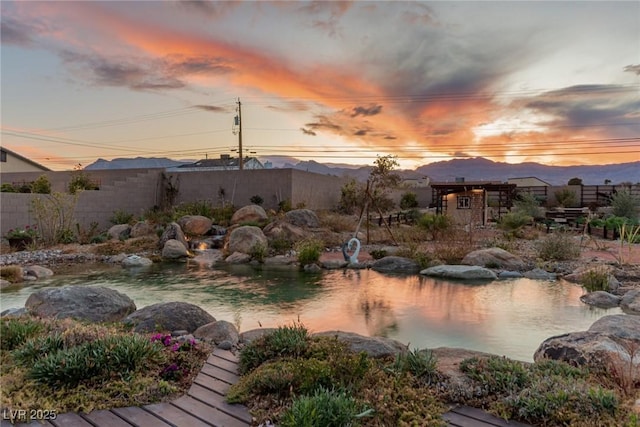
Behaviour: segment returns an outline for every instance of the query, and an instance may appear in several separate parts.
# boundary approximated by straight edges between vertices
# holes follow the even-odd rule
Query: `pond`
[[[384,336],[396,339],[414,348],[459,347],[487,352],[525,361],[532,361],[534,352],[542,341],[551,336],[586,329],[601,316],[621,313],[619,308],[604,310],[585,305],[578,299],[584,292],[581,287],[562,281],[547,282],[522,278],[478,283],[453,282],[416,275],[388,275],[369,270],[334,270],[311,274],[288,268],[255,268],[249,265],[234,265],[221,267],[193,264],[161,264],[142,270],[126,270],[119,267],[87,266],[80,272],[55,276],[32,286],[1,292],[0,309],[23,306],[29,295],[42,288],[69,285],[107,286],[128,295],[139,308],[158,302],[185,301],[198,305],[218,319],[232,322],[242,331],[263,327],[273,327],[300,322],[311,331],[344,330],[371,336]]]

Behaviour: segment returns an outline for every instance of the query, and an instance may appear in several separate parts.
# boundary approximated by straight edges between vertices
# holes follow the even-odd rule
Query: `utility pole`
[[[237,115],[239,129],[238,134],[239,138],[238,142],[239,160],[239,169],[243,171],[243,159],[242,138],[242,129],[241,108],[241,103],[239,98],[238,97],[237,106],[238,104],[237,110],[238,108],[238,117]]]

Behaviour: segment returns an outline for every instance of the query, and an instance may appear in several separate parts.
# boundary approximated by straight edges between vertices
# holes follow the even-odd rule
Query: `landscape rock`
[[[596,332],[625,339],[636,340],[640,345],[640,317],[621,314],[616,315],[610,315],[604,316],[592,324],[588,330],[590,332]]]
[[[399,354],[407,351],[407,346],[393,339],[382,337],[367,337],[356,333],[340,331],[326,331],[313,334],[313,336],[320,336],[333,337],[348,344],[351,350],[356,353],[364,352],[368,355],[375,358],[390,356],[394,357]]]
[[[180,259],[188,257],[189,253],[186,246],[178,240],[172,239],[167,241],[162,249],[162,258],[175,260],[176,259]]]
[[[247,205],[237,210],[232,216],[231,221],[231,225],[240,224],[250,222],[254,222],[261,223],[267,221],[268,217],[265,210],[261,206],[257,205]]]
[[[320,273],[322,270],[322,268],[318,265],[314,263],[310,263],[303,266],[303,271],[309,273]]]
[[[195,236],[199,236],[208,234],[212,228],[213,222],[211,219],[201,215],[188,215],[180,217],[177,222],[186,235]]]
[[[13,307],[15,308],[10,308],[5,310],[0,313],[0,318],[17,318],[28,315],[28,312],[25,307],[20,307],[22,308]]]
[[[55,274],[51,269],[44,267],[36,265],[26,266],[24,270],[23,278],[27,281],[29,277],[31,277],[38,279],[42,278],[51,277]]]
[[[229,263],[230,264],[243,264],[247,263],[251,261],[251,256],[245,253],[239,252],[234,252],[226,258],[225,257],[225,262]]]
[[[132,227],[131,225],[130,236],[132,238],[136,238],[145,236],[154,235],[155,233],[155,229],[149,222],[145,221],[137,221]]]
[[[346,261],[341,259],[331,259],[323,261],[322,262],[322,267],[329,270],[345,268],[350,264]]]
[[[228,321],[220,320],[201,326],[193,332],[194,336],[199,339],[210,341],[216,344],[219,344],[224,341],[228,341],[235,347],[239,341],[239,334],[235,326]]]
[[[146,267],[152,265],[153,261],[149,258],[143,257],[136,255],[129,255],[124,258],[121,262],[122,267],[127,268],[137,268]]]
[[[611,308],[616,307],[619,305],[622,298],[605,291],[595,291],[581,296],[580,299],[585,304],[601,308]]]
[[[579,284],[583,283],[586,276],[593,273],[604,274],[613,274],[614,267],[608,264],[600,264],[596,265],[591,265],[581,266],[576,269],[570,274],[563,276],[563,279],[570,282]]]
[[[247,344],[251,343],[251,342],[264,336],[272,333],[278,329],[276,328],[258,328],[242,332],[240,335],[240,342]]]
[[[493,280],[497,279],[496,273],[484,267],[464,265],[440,265],[438,266],[434,266],[420,271],[420,274],[433,277],[464,280]]]
[[[498,273],[498,278],[503,279],[520,278],[524,277],[522,273],[518,271],[512,271],[506,270]]]
[[[142,333],[162,330],[166,331],[183,330],[192,333],[200,327],[209,323],[217,321],[214,317],[201,308],[193,304],[182,302],[170,302],[166,303],[157,303],[137,310],[126,317],[123,321],[125,325],[134,327],[135,332]]]
[[[279,239],[294,243],[304,239],[308,236],[303,229],[298,226],[279,219],[267,225],[263,230],[266,237],[271,241]]]
[[[114,240],[127,240],[130,236],[131,226],[127,224],[119,224],[111,226],[107,232],[109,239]]]
[[[39,317],[72,318],[94,322],[117,322],[136,310],[135,304],[128,296],[110,288],[102,287],[68,286],[59,288],[44,289],[30,295],[24,305],[30,313]]]
[[[309,209],[295,209],[285,213],[285,220],[290,223],[294,225],[299,227],[310,228],[316,228],[320,227],[320,222],[318,217],[315,212]]]
[[[522,259],[501,248],[496,247],[474,250],[466,255],[461,262],[461,264],[468,265],[479,266],[489,268],[495,268],[519,271],[525,269],[526,265]]]
[[[256,246],[260,245],[267,249],[268,245],[268,241],[262,230],[258,227],[254,226],[240,226],[232,231],[229,237],[228,248],[229,252],[241,252],[249,255]]]
[[[640,289],[635,289],[628,291],[624,294],[620,303],[620,306],[625,313],[632,315],[640,315]]]
[[[539,268],[535,268],[535,269],[528,271],[524,273],[524,277],[527,278],[534,280],[542,280],[551,281],[556,279],[556,274],[548,272],[544,270]]]
[[[371,265],[372,269],[378,272],[389,273],[403,273],[414,274],[420,271],[420,265],[415,261],[408,258],[396,256],[387,256],[373,262]]]
[[[3,290],[12,287],[16,286],[20,286],[20,283],[13,283],[9,281],[4,279],[0,279],[0,290]]]
[[[297,259],[294,257],[282,255],[277,255],[272,257],[268,257],[264,259],[264,266],[288,266],[297,265]]]
[[[189,248],[189,244],[180,226],[176,222],[172,222],[167,225],[162,235],[159,240],[158,245],[159,249],[163,249],[167,241],[172,240],[176,240],[180,242],[185,248]]]

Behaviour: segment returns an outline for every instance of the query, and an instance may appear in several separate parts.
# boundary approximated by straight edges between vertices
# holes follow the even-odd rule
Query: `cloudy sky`
[[[167,157],[175,159],[217,158],[222,154],[237,155],[238,137],[233,131],[238,99],[241,103],[243,152],[279,163],[292,159],[371,165],[377,156],[396,154],[402,167],[411,168],[436,161],[479,156],[510,163],[533,161],[556,165],[620,163],[640,160],[640,2],[585,1],[569,2],[473,1],[409,2],[355,1],[351,2],[147,1],[1,1],[2,36],[1,81],[2,145],[57,171],[90,164],[98,158]]]

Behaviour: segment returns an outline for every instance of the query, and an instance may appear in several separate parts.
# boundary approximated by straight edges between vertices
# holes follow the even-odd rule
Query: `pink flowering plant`
[[[165,380],[181,381],[185,381],[189,380],[189,374],[197,374],[201,368],[204,360],[202,356],[206,356],[210,350],[207,346],[192,338],[188,339],[177,339],[170,334],[166,333],[156,333],[151,336],[151,341],[162,345],[165,351],[166,362],[158,375]]]
[[[37,226],[26,225],[23,229],[19,227],[14,229],[10,229],[5,235],[5,239],[13,239],[28,238],[35,239],[38,235]]]

